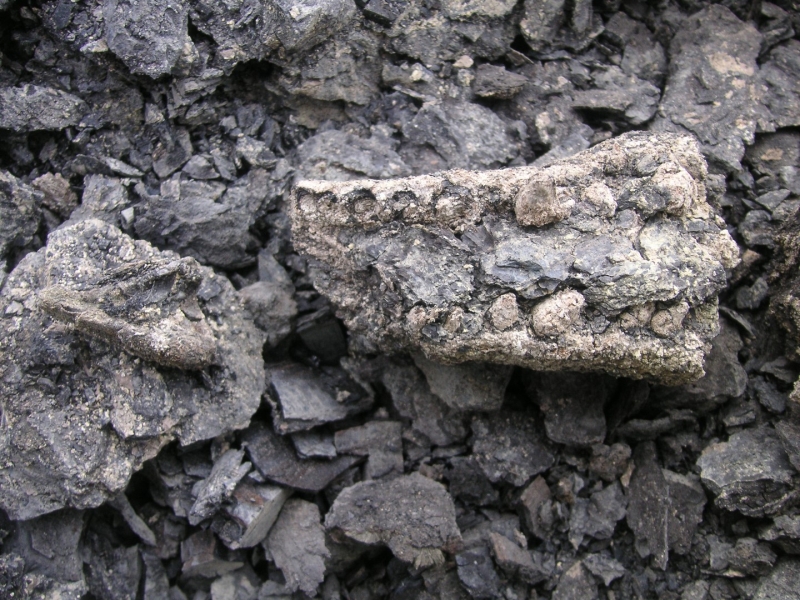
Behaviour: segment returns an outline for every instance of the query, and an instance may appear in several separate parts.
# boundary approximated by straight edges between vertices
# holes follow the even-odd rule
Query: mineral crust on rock
[[[703,359],[717,330],[717,293],[726,285],[726,270],[738,262],[738,249],[706,200],[706,165],[695,140],[686,135],[630,133],[543,168],[526,167],[480,172],[457,170],[391,181],[299,182],[293,193],[291,207],[295,248],[309,257],[309,272],[318,290],[333,301],[349,329],[355,349],[392,352],[420,349],[430,359],[447,363],[479,361],[519,365],[539,370],[605,371],[612,375],[652,379],[669,385],[692,381],[703,375]]]
[[[46,248],[26,256],[8,277],[0,293],[0,376],[4,426],[0,446],[0,506],[15,519],[28,519],[67,506],[79,508],[95,507],[124,488],[133,472],[174,438],[185,445],[214,437],[232,429],[245,427],[258,407],[265,380],[261,350],[265,339],[247,319],[238,296],[229,281],[190,259],[181,259],[171,252],[161,252],[143,241],[135,241],[113,226],[97,220],[86,220],[51,233]]]

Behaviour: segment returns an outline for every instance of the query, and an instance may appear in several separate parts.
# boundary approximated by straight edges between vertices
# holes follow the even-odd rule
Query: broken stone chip
[[[725,270],[738,263],[738,249],[706,200],[706,165],[696,141],[687,135],[629,133],[542,168],[528,167],[478,172],[458,170],[388,181],[300,182],[294,190],[290,209],[295,248],[309,257],[309,273],[318,290],[332,301],[351,332],[351,348],[366,352],[422,352],[428,359],[450,364],[477,361],[517,365],[539,370],[605,371],[613,375],[676,384],[695,380],[703,374],[703,359],[717,330],[717,294],[726,284]]]
[[[798,492],[792,485],[794,471],[776,433],[767,427],[755,428],[734,433],[728,441],[712,444],[703,451],[697,463],[701,470],[701,480],[706,487],[716,495],[715,503],[722,508],[729,510],[737,510],[746,516],[761,517],[778,513],[784,507],[796,500]]]
[[[323,528],[319,509],[314,503],[295,498],[286,502],[264,545],[270,556],[285,577],[287,590],[292,592],[300,590],[309,596],[314,596],[319,585],[323,582],[325,575],[325,561],[331,557],[325,543],[325,532]]]
[[[243,435],[243,443],[253,464],[264,477],[281,485],[308,492],[320,492],[334,479],[363,459],[355,456],[339,456],[333,460],[299,459],[289,438],[279,436],[264,424],[258,423],[248,428]]]
[[[406,563],[412,563],[417,569],[443,563],[445,552],[454,553],[461,541],[461,535],[455,520],[455,508],[451,497],[442,485],[417,473],[413,473],[390,480],[376,480],[358,483],[342,491],[336,499],[324,522],[328,532],[339,532],[348,539],[367,544],[386,544],[397,558]]]
[[[285,502],[292,494],[291,490],[268,484],[259,485],[245,479],[237,486],[224,510],[229,519],[219,518],[212,523],[212,528],[229,548],[235,549],[252,547],[262,542],[275,522]]]

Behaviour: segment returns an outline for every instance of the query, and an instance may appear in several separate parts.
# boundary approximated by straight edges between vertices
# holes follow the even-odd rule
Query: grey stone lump
[[[391,352],[420,350],[430,359],[448,364],[473,360],[518,365],[540,370],[604,371],[617,376],[652,379],[669,385],[693,381],[703,375],[703,359],[717,330],[717,294],[726,284],[725,270],[738,262],[738,249],[705,199],[706,165],[693,138],[681,135],[630,133],[542,169],[530,167],[480,172],[457,170],[391,181],[300,182],[294,190],[290,208],[295,248],[309,257],[309,272],[318,290],[330,298],[350,331],[352,350]]]
[[[444,562],[443,551],[453,553],[462,540],[455,518],[455,509],[452,499],[443,486],[417,473],[388,480],[380,480],[357,483],[341,492],[331,508],[325,520],[326,529],[343,534],[346,538],[366,544],[386,544],[396,557],[405,563],[413,563],[416,568],[423,568]]]
[[[0,297],[0,379],[8,436],[0,451],[0,506],[16,519],[27,519],[67,506],[85,508],[97,506],[123,489],[134,471],[173,438],[187,445],[246,425],[258,407],[265,380],[261,349],[265,340],[252,323],[245,320],[241,301],[229,281],[192,261],[132,239],[113,226],[97,220],[86,220],[51,233],[46,248],[26,256],[4,283]]]

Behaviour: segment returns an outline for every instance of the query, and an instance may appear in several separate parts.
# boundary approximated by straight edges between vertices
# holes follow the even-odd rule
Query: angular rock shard
[[[701,377],[703,360],[717,327],[716,295],[726,283],[725,269],[736,265],[739,251],[705,199],[706,165],[693,138],[683,135],[630,133],[542,169],[528,167],[482,172],[457,170],[391,181],[300,182],[294,190],[291,207],[295,248],[309,256],[309,270],[317,289],[331,299],[350,330],[354,349],[393,352],[421,349],[429,359],[447,363],[479,361],[520,365],[539,370],[604,371],[614,375],[655,380],[672,385]],[[542,202],[548,205],[548,218],[541,220],[527,214]],[[543,197],[539,203],[527,197],[534,191]],[[553,196],[562,210],[552,210]]]
[[[265,543],[265,547],[274,561],[285,577],[288,590],[293,591],[301,590],[309,596],[314,596],[318,586],[323,582],[325,574],[325,560],[331,557],[325,543],[325,533],[321,522],[319,509],[315,504],[299,499],[290,499],[285,504]]]
[[[798,499],[798,491],[791,485],[794,471],[774,430],[764,427],[740,431],[732,435],[727,442],[711,444],[704,450],[697,463],[701,470],[701,479],[705,486],[717,496],[715,502],[720,507],[729,510],[737,510],[746,516],[761,517],[777,513]]]

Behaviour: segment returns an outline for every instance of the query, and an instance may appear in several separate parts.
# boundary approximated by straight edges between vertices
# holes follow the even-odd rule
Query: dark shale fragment
[[[759,517],[775,514],[796,498],[797,492],[792,483],[794,471],[776,433],[768,427],[742,430],[730,436],[727,442],[720,442],[707,446],[697,462],[700,469],[702,482],[716,496],[715,503],[721,508],[738,511],[748,516]]]
[[[472,448],[476,461],[490,481],[497,483],[502,481],[518,487],[523,485],[532,477],[547,470],[553,464],[554,458],[553,453],[530,414],[497,413],[484,416],[476,416],[472,422],[473,439]]]
[[[297,455],[289,439],[278,435],[263,424],[256,424],[248,428],[243,435],[243,443],[253,464],[264,477],[280,485],[304,491],[319,492],[338,476],[363,459],[351,456],[340,456],[330,461],[315,459],[301,460]]]
[[[315,504],[299,499],[289,499],[284,505],[264,544],[267,551],[286,580],[286,589],[291,592],[299,590],[310,596],[314,596],[325,575],[325,561],[331,556],[325,544],[325,532],[322,525],[319,508]]]
[[[277,519],[283,505],[291,495],[292,491],[274,485],[260,484],[244,479],[236,488],[224,507],[225,519],[216,519],[212,524],[212,528],[229,548],[233,549],[253,547],[263,541]]]
[[[430,390],[451,408],[461,411],[468,411],[472,410],[487,411],[497,410],[502,405],[505,391],[511,376],[511,368],[500,365],[494,365],[469,363],[461,365],[444,365],[433,362],[420,355],[414,355],[414,362],[424,374]]]
[[[373,420],[364,425],[336,431],[334,439],[337,454],[350,454],[368,457],[363,471],[366,479],[376,479],[386,476],[403,474],[402,423],[395,421],[381,421]]]
[[[328,366],[317,371],[294,362],[268,366],[267,372],[270,385],[268,397],[274,408],[274,418],[276,429],[282,434],[308,430],[323,424],[340,420],[369,408],[372,402],[371,393],[349,377],[343,369]]]
[[[444,552],[453,553],[461,541],[461,536],[455,521],[455,509],[450,496],[442,485],[416,473],[393,479],[362,482],[347,488],[339,494],[325,520],[325,528],[332,533],[340,533],[347,538],[369,545],[380,544],[388,546],[394,555],[403,562],[413,564],[417,569],[443,563]]]

